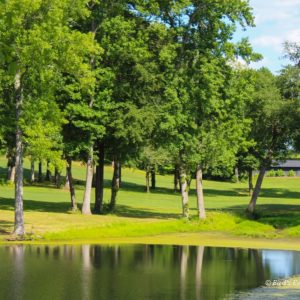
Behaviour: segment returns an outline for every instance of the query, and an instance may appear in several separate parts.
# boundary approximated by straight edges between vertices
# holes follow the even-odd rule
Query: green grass
[[[265,178],[261,195],[258,201],[256,220],[248,220],[244,212],[249,200],[246,183],[232,183],[228,182],[204,181],[205,204],[207,211],[207,220],[199,222],[196,218],[197,212],[195,190],[191,188],[190,201],[191,220],[187,221],[180,219],[181,205],[180,195],[172,190],[173,176],[157,176],[157,189],[147,194],[144,187],[145,175],[142,171],[131,169],[123,169],[122,174],[122,188],[119,192],[116,211],[112,214],[84,216],[79,213],[70,213],[69,194],[67,190],[59,189],[48,183],[30,185],[25,183],[24,194],[24,202],[26,231],[38,240],[56,241],[87,240],[95,240],[99,241],[112,238],[138,238],[176,233],[222,233],[226,239],[239,238],[262,238],[267,239],[300,238],[300,178]],[[1,156],[0,161],[0,223],[0,240],[4,241],[13,229],[14,187],[5,183],[6,163],[5,159]],[[79,163],[74,163],[73,173],[76,181],[76,195],[78,204],[81,205],[84,189],[85,168]],[[112,175],[112,166],[105,166],[105,183],[104,198],[107,203],[110,196],[110,179]],[[29,164],[25,160],[25,179],[29,177]]]

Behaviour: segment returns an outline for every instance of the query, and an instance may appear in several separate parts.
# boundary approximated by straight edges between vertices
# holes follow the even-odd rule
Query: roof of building
[[[300,159],[287,159],[289,160],[279,162],[275,162],[273,163],[273,167],[280,168],[300,168]]]

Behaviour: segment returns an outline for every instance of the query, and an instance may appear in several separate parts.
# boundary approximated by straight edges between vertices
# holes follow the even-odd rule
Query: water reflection
[[[276,250],[278,251],[272,250],[264,250],[263,252],[262,250],[263,263],[270,266],[271,271],[272,275],[272,279],[276,279],[281,278],[288,277],[294,274],[300,274],[300,264],[294,262],[299,262],[300,260],[300,252],[284,251]]]
[[[300,253],[289,251],[270,251],[246,250],[227,248],[218,248],[202,247],[145,245],[135,246],[96,246],[92,245],[72,246],[18,246],[0,247],[0,299],[118,299],[222,299],[230,294],[263,285],[266,279],[279,278],[298,274],[300,270]]]

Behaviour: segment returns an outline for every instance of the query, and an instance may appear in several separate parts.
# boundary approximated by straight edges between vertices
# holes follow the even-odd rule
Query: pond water
[[[129,299],[226,299],[231,295],[263,285],[267,279],[277,279],[291,276],[300,273],[300,252],[292,251],[281,251],[204,247],[144,245],[114,246],[83,245],[77,246],[21,246],[12,245],[0,247],[0,299],[24,299],[28,300],[61,299],[109,299]]]

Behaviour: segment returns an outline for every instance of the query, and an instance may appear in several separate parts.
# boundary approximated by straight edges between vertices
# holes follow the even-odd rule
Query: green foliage
[[[277,177],[281,177],[285,176],[285,172],[281,169],[279,169],[275,171],[275,176]]]
[[[289,170],[288,175],[290,177],[295,177],[296,175],[295,171],[293,170]]]
[[[272,169],[268,171],[267,174],[268,177],[275,177],[276,175],[276,174],[275,170]]]

